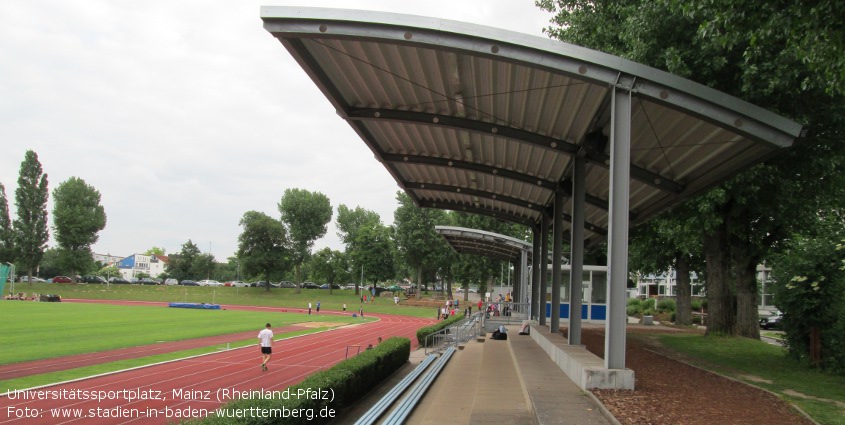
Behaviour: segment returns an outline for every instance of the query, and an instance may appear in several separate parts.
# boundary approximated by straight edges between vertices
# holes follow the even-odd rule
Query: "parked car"
[[[227,282],[226,281],[225,286],[238,287],[244,287],[248,286],[248,284],[244,282],[240,281],[230,281],[232,282]]]
[[[72,283],[72,281],[70,277],[64,276],[57,276],[51,279],[52,284],[53,283]]]
[[[320,286],[312,282],[303,282],[301,285],[302,288],[309,289],[318,289],[321,287]]]
[[[279,287],[286,288],[296,288],[296,285],[293,283],[289,281],[282,281],[279,283]]]
[[[210,280],[206,279],[208,280],[202,280],[198,282],[200,286],[211,286],[215,287],[219,286],[223,286],[223,283],[220,282],[215,280]]]
[[[762,329],[779,329],[781,326],[782,315],[777,314],[766,317],[762,317],[759,322]]]
[[[329,284],[323,284],[318,288],[323,289],[329,289]],[[332,284],[331,287],[331,289],[341,289],[339,285],[337,284]]]
[[[35,276],[31,277],[33,283],[49,283],[49,280],[40,278]],[[23,282],[24,283],[29,282],[29,276],[20,276],[17,281],[19,282]]]
[[[92,283],[103,284],[107,283],[105,279],[99,276],[93,275],[85,275],[81,277],[80,282],[85,283]]]
[[[199,283],[195,282],[196,281],[186,279],[179,282],[179,285],[188,286],[199,286]]]
[[[257,281],[252,284],[253,287],[266,287],[268,284],[268,282],[266,281]],[[271,284],[271,286],[275,286],[273,285]]]
[[[156,279],[148,278],[141,278],[137,283],[144,285],[160,285],[161,281]]]
[[[122,277],[111,277],[110,279],[109,277],[109,282],[113,284],[129,284],[130,282],[126,279]]]
[[[179,284],[178,280],[177,280],[173,278],[169,278],[164,281],[165,286],[166,285],[177,285]]]

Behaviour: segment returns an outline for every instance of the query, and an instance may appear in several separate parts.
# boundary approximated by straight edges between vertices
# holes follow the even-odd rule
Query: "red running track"
[[[350,357],[358,352],[356,346],[364,347],[382,337],[400,336],[410,338],[415,347],[416,329],[434,322],[428,319],[372,314],[381,320],[278,341],[274,345],[274,353],[267,372],[260,370],[260,355],[256,345],[107,375],[40,389],[47,394],[5,394],[0,399],[0,424],[161,424],[178,422],[187,418],[194,418],[212,411],[232,398],[232,391],[282,391],[318,370],[325,369],[344,359],[349,351]],[[226,308],[262,309],[258,307],[227,306]],[[102,396],[102,400],[91,400],[91,396]],[[143,399],[154,395],[157,399]],[[80,399],[83,394],[87,399]]]

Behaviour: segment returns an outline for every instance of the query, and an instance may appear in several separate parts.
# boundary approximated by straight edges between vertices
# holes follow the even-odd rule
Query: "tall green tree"
[[[364,229],[376,229],[384,226],[378,213],[373,211],[364,209],[359,206],[353,210],[343,204],[338,207],[337,226],[339,230],[337,234],[345,245],[348,263],[350,270],[361,270],[362,264],[357,264],[360,259],[379,256],[380,249],[376,249],[377,252],[363,252],[375,248],[359,242],[364,239],[358,237]],[[357,279],[352,279],[356,282],[355,290],[355,294],[359,295],[359,284],[364,284]],[[395,260],[390,262],[396,264]]]
[[[237,257],[240,261],[240,266],[246,275],[261,276],[266,283],[266,291],[270,290],[269,280],[272,274],[282,272],[287,266],[289,253],[287,247],[286,230],[282,222],[260,212],[254,211],[247,211],[239,222],[243,229],[238,239],[239,241]]]
[[[106,215],[103,207],[100,203],[101,195],[96,189],[78,177],[71,177],[59,185],[53,192],[54,203],[53,214],[53,224],[54,236],[58,245],[65,270],[69,271],[74,280],[77,274],[87,273],[93,266],[91,247],[98,239],[98,233],[106,226]]]
[[[302,189],[286,189],[278,206],[282,222],[286,224],[288,239],[290,246],[290,255],[295,267],[297,288],[295,293],[300,293],[301,273],[301,266],[308,255],[315,241],[327,233],[327,224],[331,221],[333,210],[329,200],[324,194],[317,192],[312,192]]]
[[[170,256],[170,260],[166,267],[166,272],[172,277],[180,281],[190,279],[199,279],[199,275],[195,275],[193,266],[194,260],[200,256],[201,252],[198,246],[189,240],[182,245],[179,253]]]
[[[60,275],[65,275],[66,273],[61,266],[60,253],[57,248],[49,248],[44,251],[38,270],[41,277],[46,278],[51,278]]]
[[[352,244],[359,229],[366,227],[375,227],[382,224],[380,216],[374,211],[364,209],[359,206],[353,210],[341,203],[338,208],[337,223],[338,231],[338,235],[347,248]]]
[[[364,227],[357,233],[350,256],[355,268],[351,270],[353,276],[357,277],[363,273],[364,279],[362,286],[366,282],[375,283],[395,278],[395,248],[392,228],[385,226],[377,226],[375,227]]]
[[[342,252],[326,247],[316,252],[310,259],[312,273],[315,277],[326,281],[329,285],[329,295],[333,290],[332,286],[337,283],[348,279],[350,272],[346,255]]]
[[[0,182],[0,263],[11,263],[15,261],[14,237],[14,233],[9,213],[8,202],[4,185]]]
[[[802,227],[820,210],[841,201],[840,191],[844,185],[842,168],[845,146],[842,142],[845,118],[845,76],[841,54],[845,31],[841,23],[845,5],[838,0],[766,2],[749,7],[748,3],[737,0],[714,0],[703,3],[688,0],[610,2],[542,0],[537,4],[555,14],[548,34],[561,40],[614,54],[689,78],[796,120],[809,129],[807,136],[781,155],[739,175],[719,188],[694,201],[707,264],[708,333],[737,334],[754,338],[759,336],[756,311],[757,289],[754,268],[781,246],[793,231]]]
[[[405,263],[417,272],[416,283],[423,285],[424,268],[433,270],[437,268],[436,259],[445,251],[449,249],[445,240],[436,233],[435,226],[450,223],[445,211],[434,209],[417,207],[406,193],[398,191],[396,197],[399,205],[394,212],[394,221],[396,246]]]
[[[49,236],[47,224],[48,177],[43,171],[37,155],[34,151],[30,150],[25,153],[25,158],[20,167],[16,197],[17,218],[13,222],[15,237],[16,258],[22,269],[27,271],[27,276],[33,276],[33,272],[38,266],[43,256],[47,241]]]

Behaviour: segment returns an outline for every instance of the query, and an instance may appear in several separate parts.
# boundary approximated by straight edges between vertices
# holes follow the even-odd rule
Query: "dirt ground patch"
[[[592,390],[621,424],[712,424],[717,423],[783,425],[808,425],[813,424],[783,400],[772,394],[737,381],[730,380],[657,353],[649,339],[628,335],[626,353],[626,365],[635,372],[635,390]],[[589,350],[602,358],[604,354],[604,329],[582,329],[582,341]],[[656,331],[629,328],[629,334]]]

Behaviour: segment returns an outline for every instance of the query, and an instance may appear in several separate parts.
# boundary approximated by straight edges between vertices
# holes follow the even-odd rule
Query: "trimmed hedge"
[[[420,347],[426,347],[426,337],[430,335],[434,334],[464,318],[466,316],[462,314],[457,314],[452,316],[445,320],[432,325],[421,328],[417,331],[417,336],[418,342]]]
[[[276,424],[321,424],[330,422],[334,417],[321,417],[330,409],[334,410],[336,416],[340,410],[353,404],[366,394],[372,388],[380,384],[408,361],[411,347],[410,340],[406,338],[391,337],[372,349],[340,362],[329,369],[317,372],[285,390],[290,396],[286,398],[266,399],[244,399],[230,402],[220,408],[234,413],[240,412],[245,418],[210,416],[197,422],[203,424],[247,424],[251,425]],[[307,391],[321,390],[330,390],[329,398],[296,397],[300,390]],[[266,416],[256,412],[270,412],[271,409],[280,414]]]

